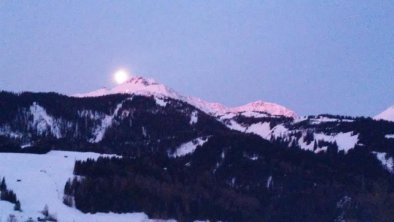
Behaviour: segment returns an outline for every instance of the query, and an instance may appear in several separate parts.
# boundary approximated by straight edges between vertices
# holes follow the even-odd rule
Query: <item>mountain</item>
[[[271,115],[277,116],[281,116],[293,118],[297,117],[297,114],[293,111],[283,106],[273,103],[266,102],[262,101],[257,101],[238,107],[231,108],[229,109],[230,113],[249,113],[249,114],[254,112],[261,113],[267,113]]]
[[[277,104],[260,101],[253,102],[243,106],[230,108],[218,103],[207,102],[199,98],[186,96],[181,95],[174,90],[152,79],[137,76],[133,76],[126,82],[111,89],[103,88],[92,92],[77,94],[73,95],[76,97],[96,97],[117,94],[129,94],[136,95],[153,96],[161,98],[169,98],[186,102],[209,114],[216,115],[222,115],[228,113],[258,112],[266,113],[270,115],[277,115],[291,117],[296,117],[296,113],[293,111],[287,108]]]
[[[7,149],[33,147],[40,146],[49,149],[78,150],[115,153],[152,152],[159,150],[166,152],[163,148],[174,147],[202,136],[209,136],[227,128],[215,118],[182,101],[169,98],[161,98],[153,96],[118,94],[96,97],[81,98],[69,97],[53,93],[25,93],[19,94],[0,92],[0,102],[0,148]]]
[[[153,152],[159,151],[165,153],[176,147],[187,144],[191,147],[180,150],[194,150],[203,138],[231,131],[254,134],[266,140],[278,143],[285,147],[294,147],[316,153],[324,153],[333,148],[346,153],[358,147],[366,147],[371,152],[391,153],[392,136],[394,132],[390,127],[389,123],[378,122],[368,118],[362,118],[327,115],[297,117],[296,113],[280,105],[259,101],[238,107],[230,108],[218,103],[211,103],[195,97],[183,96],[172,89],[151,79],[140,77],[133,77],[128,81],[111,89],[104,88],[85,94],[79,94],[69,97],[53,93],[28,93],[16,94],[4,92],[0,93],[0,146],[4,149],[34,147],[39,146],[47,149],[80,150],[100,152],[118,153]],[[390,108],[385,114],[390,113]]]
[[[217,103],[211,103],[198,98],[183,96],[171,89],[153,80],[133,76],[131,80],[110,90],[105,88],[86,94],[67,96],[55,93],[22,93],[0,92],[0,159],[3,164],[0,176],[7,177],[7,187],[15,192],[23,211],[14,213],[11,203],[4,203],[0,197],[0,210],[4,215],[13,214],[22,217],[17,221],[28,221],[28,217],[48,217],[39,211],[48,203],[51,214],[59,212],[59,221],[112,221],[128,221],[128,217],[144,222],[148,218],[175,219],[179,221],[351,221],[393,221],[392,207],[394,203],[394,122],[376,120],[371,118],[342,116],[326,114],[322,115],[298,117],[294,112],[280,105],[260,101],[236,108],[229,108]]]
[[[394,123],[394,106],[391,107],[379,114],[374,117],[374,119],[379,120],[393,121]]]
[[[118,85],[111,89],[104,88],[91,92],[83,94],[77,94],[73,96],[78,97],[96,97],[108,95],[119,94],[131,94],[136,95],[153,96],[164,97],[181,100],[183,97],[170,88],[164,85],[159,83],[152,79],[136,76],[131,78],[123,84]]]

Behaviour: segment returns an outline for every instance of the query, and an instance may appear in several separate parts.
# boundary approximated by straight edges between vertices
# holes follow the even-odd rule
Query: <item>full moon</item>
[[[128,80],[129,79],[129,75],[127,71],[122,69],[117,71],[114,74],[114,81],[118,84],[122,84]]]

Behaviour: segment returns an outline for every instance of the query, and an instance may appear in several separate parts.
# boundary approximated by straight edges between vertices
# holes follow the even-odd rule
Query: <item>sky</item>
[[[112,75],[118,68],[124,68],[137,75],[153,78],[185,95],[196,96],[212,102],[219,102],[229,106],[236,106],[259,100],[274,102],[288,107],[301,115],[319,114],[326,113],[359,116],[373,116],[394,104],[394,0],[351,0],[343,1],[329,0],[249,0],[181,1],[111,0],[27,1],[0,0],[0,90],[15,91],[54,91],[69,95],[91,91],[104,86],[113,87]]]

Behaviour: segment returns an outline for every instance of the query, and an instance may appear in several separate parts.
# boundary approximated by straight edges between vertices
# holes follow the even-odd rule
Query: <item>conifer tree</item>
[[[6,191],[7,189],[5,178],[6,177],[3,177],[1,182],[0,185],[0,191]]]
[[[21,209],[21,205],[19,200],[17,200],[15,204],[14,209],[16,211],[23,211]]]

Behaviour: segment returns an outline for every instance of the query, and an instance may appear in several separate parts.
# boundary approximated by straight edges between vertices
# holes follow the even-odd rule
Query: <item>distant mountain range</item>
[[[392,221],[392,207],[394,203],[394,109],[390,108],[374,118],[342,116],[326,114],[300,117],[293,111],[281,105],[260,101],[237,107],[227,107],[221,104],[208,102],[198,98],[185,96],[151,79],[135,76],[125,83],[110,89],[103,88],[89,93],[67,96],[54,93],[22,93],[0,92],[0,152],[29,153],[46,153],[53,150],[104,153],[123,156],[123,160],[101,160],[76,163],[74,173],[87,179],[69,181],[65,194],[65,203],[86,213],[109,212],[123,213],[144,212],[150,217],[167,219],[174,218],[180,221],[204,220],[241,221],[386,221]],[[113,192],[113,195],[102,195],[103,192]],[[138,196],[141,192],[146,195]]]
[[[139,76],[134,76],[126,82],[111,89],[105,88],[105,87],[91,92],[72,95],[78,97],[97,97],[116,94],[128,94],[149,96],[164,97],[184,101],[204,111],[209,114],[220,116],[226,114],[235,114],[249,112],[263,112],[272,115],[296,118],[298,116],[297,113],[290,109],[281,105],[273,103],[261,101],[257,101],[238,107],[227,107],[222,104],[209,102],[195,97],[184,96],[178,93],[174,90],[152,79]],[[394,121],[394,105],[373,118],[379,120]]]
[[[73,95],[76,97],[97,97],[106,95],[121,94],[127,94],[148,96],[152,96],[160,98],[169,98],[186,102],[209,114],[216,115],[221,115],[231,113],[256,112],[264,112],[273,115],[277,115],[289,117],[295,117],[297,116],[295,112],[287,108],[277,104],[259,101],[247,104],[243,106],[230,108],[218,103],[213,103],[205,101],[199,98],[184,96],[178,93],[172,89],[151,79],[136,76],[131,78],[126,82],[111,89],[103,88],[92,92]]]
[[[286,140],[289,146],[294,143],[303,149],[318,152],[325,151],[328,146],[319,145],[319,140],[323,143],[336,143],[339,150],[347,151],[359,144],[359,135],[353,131],[345,132],[333,132],[329,131],[323,132],[316,132],[316,126],[330,123],[339,127],[340,124],[353,122],[358,118],[350,117],[343,117],[327,115],[300,117],[293,111],[283,106],[273,103],[258,101],[254,102],[238,107],[226,107],[221,104],[208,102],[198,98],[185,96],[181,95],[172,89],[151,79],[146,79],[142,77],[133,77],[128,81],[111,89],[104,88],[89,93],[73,95],[77,97],[98,97],[107,95],[124,94],[148,96],[152,96],[157,99],[164,98],[169,98],[187,103],[216,118],[230,129],[258,135],[265,139],[271,140],[280,138]],[[374,117],[377,120],[381,120],[394,121],[394,109],[393,107]],[[313,132],[314,134],[311,143],[305,143],[304,141],[307,133]],[[294,125],[298,125],[300,123],[308,123],[308,129],[294,129]],[[275,124],[271,119],[276,119]],[[278,121],[281,119],[286,121]]]

